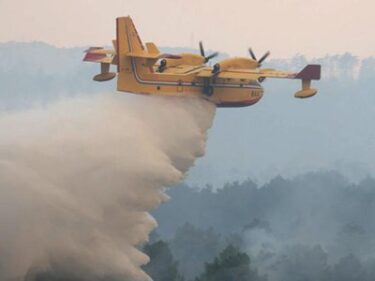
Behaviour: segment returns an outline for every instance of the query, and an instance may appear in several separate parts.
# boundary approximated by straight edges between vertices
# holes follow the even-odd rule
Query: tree
[[[144,251],[150,258],[150,262],[146,265],[142,267],[145,272],[155,281],[176,281],[182,279],[178,272],[177,263],[174,259],[167,243],[161,240],[155,242],[150,244],[146,244],[144,247]]]
[[[205,271],[195,281],[264,281],[268,279],[264,276],[260,276],[256,269],[252,269],[250,265],[250,257],[245,253],[239,251],[239,249],[229,244],[214,260],[212,263],[206,263],[205,267]]]
[[[327,254],[320,245],[313,246],[303,245],[290,245],[281,250],[275,258],[269,268],[269,275],[272,280],[304,281],[331,281],[330,272],[330,268],[328,262],[328,256]]]
[[[178,228],[172,241],[171,242],[171,249],[174,256],[179,263],[179,269],[183,276],[190,280],[193,279],[201,273],[204,269],[204,264],[212,260],[216,256],[218,255],[223,248],[221,238],[212,228],[204,230],[196,227],[191,224],[187,223],[181,227]]]

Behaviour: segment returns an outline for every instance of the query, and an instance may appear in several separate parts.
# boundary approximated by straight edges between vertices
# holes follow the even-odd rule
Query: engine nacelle
[[[223,71],[230,69],[253,69],[257,68],[258,64],[257,61],[253,60],[253,59],[237,57],[238,58],[233,58],[224,60],[219,62],[218,64],[220,65],[220,70]]]

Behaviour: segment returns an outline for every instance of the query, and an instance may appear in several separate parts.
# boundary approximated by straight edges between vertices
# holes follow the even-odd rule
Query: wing
[[[320,80],[321,66],[319,65],[307,65],[303,70],[299,72],[295,72],[283,71],[272,69],[244,69],[230,68],[224,71],[220,71],[218,74],[213,73],[211,69],[204,69],[196,76],[204,78],[209,78],[214,76],[218,78],[227,79],[235,79],[254,80],[258,80],[262,78],[272,78],[291,79],[314,80]]]
[[[209,79],[211,78],[228,79],[234,79],[243,81],[250,80],[255,80],[261,82],[266,78],[293,79],[298,79],[302,80],[302,90],[295,93],[295,97],[300,98],[305,98],[310,97],[316,94],[317,90],[310,87],[311,85],[311,80],[320,80],[321,76],[321,66],[319,65],[312,64],[306,66],[302,71],[298,72],[293,72],[283,71],[272,69],[247,69],[229,68],[223,71],[214,72],[210,69],[205,69],[198,73],[197,76],[198,77]]]
[[[308,65],[301,71],[297,73],[292,72],[282,71],[271,69],[265,69],[254,70],[250,73],[258,78],[278,78],[291,79],[312,80],[320,80],[321,76],[321,66],[319,65],[315,65],[311,64],[313,65]]]
[[[294,96],[297,98],[308,98],[314,96],[318,92],[317,89],[311,88],[311,80],[320,80],[321,76],[321,65],[317,65],[311,64],[313,65],[308,65],[301,71],[297,73],[288,72],[269,69],[259,70],[258,73],[251,73],[256,76],[258,81],[262,82],[266,78],[270,78],[293,79],[300,79],[302,82],[302,89],[296,92]]]

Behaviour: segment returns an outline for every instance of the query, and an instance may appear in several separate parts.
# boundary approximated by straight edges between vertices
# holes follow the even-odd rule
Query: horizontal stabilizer
[[[85,50],[86,54],[83,60],[83,61],[94,62],[98,62],[103,59],[106,58],[106,54],[102,53],[95,52],[100,50],[104,48],[96,47],[90,47],[89,49]]]
[[[154,59],[161,59],[165,58],[170,59],[180,59],[181,57],[181,56],[170,54],[160,54],[156,53],[140,52],[129,52],[131,53],[127,53],[126,56],[131,57],[137,58]]]
[[[160,51],[159,50],[154,43],[150,42],[148,42],[147,44],[146,42],[146,47],[149,53],[152,54],[156,54],[156,55],[160,54]]]
[[[90,47],[90,48],[84,51],[86,53],[84,59],[83,57],[83,61],[90,62],[100,63],[113,64],[117,64],[117,60],[116,51],[114,50],[109,49],[105,49],[101,47]]]

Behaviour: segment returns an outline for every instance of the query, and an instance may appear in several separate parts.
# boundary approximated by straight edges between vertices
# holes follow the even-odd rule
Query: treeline
[[[161,240],[146,244],[143,251],[150,257],[150,262],[142,268],[155,281],[162,281],[166,280],[175,281],[183,281],[187,280],[198,281],[254,281],[283,280],[300,281],[304,280],[331,281],[370,281],[374,280],[375,267],[375,261],[369,262],[362,264],[360,260],[352,254],[343,257],[331,264],[328,261],[326,252],[319,246],[311,247],[299,245],[288,248],[278,259],[272,266],[271,270],[266,274],[260,272],[250,256],[243,250],[230,244],[226,246],[214,257],[209,261],[199,265],[197,268],[192,268],[196,276],[192,278],[187,278],[183,273],[184,264],[175,259],[171,249],[171,244]],[[189,260],[196,263],[196,256],[194,250],[191,250]]]
[[[255,267],[271,281],[288,280],[375,280],[375,222],[372,218],[375,213],[375,179],[368,178],[356,184],[351,183],[336,172],[320,172],[307,174],[292,179],[276,178],[264,185],[260,186],[250,180],[228,184],[222,188],[215,190],[211,187],[193,188],[183,185],[170,189],[169,194],[173,199],[154,211],[154,215],[159,223],[158,233],[160,239],[167,241],[173,255],[178,263],[179,272],[188,280],[193,280],[203,272],[205,263],[212,261],[228,244],[233,245],[249,255]]]
[[[115,90],[115,82],[103,83],[94,83],[91,78],[99,71],[99,65],[82,62],[84,48],[57,48],[42,42],[25,43],[11,42],[8,43],[0,43],[0,54],[2,58],[0,65],[1,100],[0,109],[24,106],[34,102],[44,102],[56,99],[62,95],[74,95],[84,93],[95,93]],[[309,63],[320,63],[323,67],[323,80],[328,82],[323,84],[325,89],[335,91],[339,93],[343,91],[354,91],[372,89],[372,80],[375,74],[375,58],[360,59],[347,53],[342,55],[335,55],[309,60],[299,54],[290,59],[272,59],[267,62],[267,67],[276,67],[287,69],[297,70]],[[198,50],[182,48],[164,48],[163,50],[173,53],[186,52],[198,52]],[[222,53],[217,59],[222,59],[229,56]]]
[[[259,275],[257,270],[252,265],[248,255],[232,245],[228,245],[210,262],[204,263],[204,270],[195,279],[195,281],[261,281],[266,281],[267,277]],[[175,261],[167,243],[161,240],[148,244],[144,248],[145,253],[150,256],[150,262],[142,268],[155,281],[163,281],[167,280],[172,281],[181,281],[186,280],[186,277],[179,272],[178,263],[179,262]],[[194,260],[194,254],[190,259]]]

